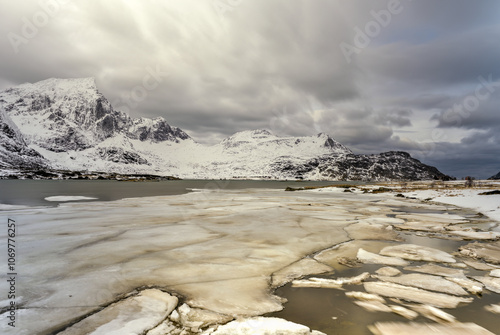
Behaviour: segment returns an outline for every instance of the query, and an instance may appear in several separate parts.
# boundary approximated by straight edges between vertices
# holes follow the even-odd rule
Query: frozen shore
[[[409,197],[427,199],[432,197],[438,204],[394,197],[400,190],[395,188],[393,192],[363,194],[358,188],[346,193],[343,188],[323,188],[302,192],[258,189],[242,190],[207,190],[176,196],[125,199],[111,202],[67,203],[51,208],[17,208],[0,211],[1,220],[15,219],[18,231],[17,297],[16,329],[8,325],[9,312],[5,309],[0,316],[0,329],[3,334],[145,334],[153,335],[176,334],[279,334],[321,334],[306,327],[285,320],[260,317],[264,314],[282,309],[285,301],[272,293],[274,288],[305,276],[322,274],[333,276],[349,261],[361,264],[363,259],[369,256],[375,259],[401,259],[400,268],[438,262],[445,269],[459,268],[466,272],[470,267],[463,261],[476,262],[492,268],[476,278],[461,276],[448,286],[461,285],[466,289],[474,283],[493,293],[499,279],[489,274],[497,268],[500,261],[471,258],[477,250],[473,244],[456,255],[445,249],[442,259],[414,259],[405,257],[405,250],[390,254],[384,248],[404,245],[402,233],[430,233],[432,237],[465,238],[494,246],[499,237],[494,230],[496,221],[472,226],[470,217],[449,213],[445,203],[460,198],[446,193],[452,189],[415,189],[400,193]],[[410,287],[413,277],[394,280],[383,274],[377,279],[371,275],[362,280],[371,293],[389,296],[382,290],[391,285]],[[489,201],[476,201],[474,206],[489,205],[488,210],[478,207],[484,215],[497,219],[499,202],[496,209]],[[458,298],[448,292],[451,301],[467,303],[474,295]],[[398,208],[433,211],[419,214],[400,212]],[[463,199],[472,199],[477,195],[470,190],[462,190]],[[2,292],[9,291],[4,274],[0,286]],[[1,248],[5,249],[6,237],[2,235]],[[369,254],[357,257],[363,247]],[[415,301],[423,306],[433,306],[425,301]],[[409,299],[402,293],[392,298]]]

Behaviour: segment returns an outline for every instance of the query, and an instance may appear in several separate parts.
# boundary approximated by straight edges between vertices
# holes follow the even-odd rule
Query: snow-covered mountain
[[[82,79],[49,79],[33,84],[25,84],[0,92],[0,101],[12,120],[19,128],[29,142],[51,151],[58,152],[87,149],[119,134],[123,134],[128,138],[158,142],[168,140],[177,142],[189,138],[187,134],[175,127],[171,127],[161,118],[153,119],[132,119],[125,113],[114,110],[108,100],[98,91],[93,77]]]
[[[243,178],[361,180],[438,179],[448,178],[436,169],[423,164],[405,153],[391,152],[378,155],[354,155],[351,150],[325,134],[301,137],[278,137],[265,130],[244,131],[235,134],[216,145],[208,146],[197,143],[181,129],[169,125],[163,118],[149,119],[145,118],[133,119],[123,112],[114,110],[108,100],[98,91],[93,78],[78,79],[50,79],[33,84],[25,84],[0,92],[0,168],[49,169],[80,171],[97,171],[127,174],[145,174],[172,175],[184,178]]]

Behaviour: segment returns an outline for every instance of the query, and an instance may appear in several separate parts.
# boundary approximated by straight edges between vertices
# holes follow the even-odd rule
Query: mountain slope
[[[121,133],[132,139],[162,141],[168,140],[173,141],[188,139],[188,135],[176,127],[170,127],[161,117],[153,120],[143,118],[134,120],[124,113],[119,111],[115,111],[107,99],[98,91],[93,78],[75,79],[55,79],[51,78],[34,84],[24,84],[0,93],[0,101],[11,118],[19,128],[28,142],[54,152],[62,152],[70,150],[83,150],[94,146],[106,139]]]
[[[500,172],[495,175],[487,179],[490,180],[500,180]]]
[[[313,159],[304,164],[297,166],[290,165],[290,162],[280,162],[281,166],[276,168],[279,170],[289,170],[305,179],[357,180],[364,181],[418,180],[450,180],[451,178],[440,172],[437,168],[426,165],[411,157],[408,153],[404,152],[391,151],[379,154],[365,155],[358,155],[350,154],[337,157],[326,157]]]
[[[27,146],[22,135],[17,127],[5,112],[3,108],[0,107],[0,169],[18,169],[22,168],[27,169],[40,169],[47,168],[47,163],[39,153]]]
[[[401,152],[391,152],[378,155],[354,155],[352,151],[326,134],[300,137],[278,137],[265,130],[242,131],[212,146],[199,145],[187,134],[179,128],[171,126],[162,118],[149,119],[145,118],[133,119],[123,112],[114,110],[108,100],[98,91],[93,78],[78,79],[49,79],[33,84],[25,84],[0,92],[0,108],[5,109],[0,115],[0,168],[47,168],[76,171],[96,171],[135,174],[173,175],[183,178],[238,178],[305,179],[356,180],[445,179],[449,177]]]

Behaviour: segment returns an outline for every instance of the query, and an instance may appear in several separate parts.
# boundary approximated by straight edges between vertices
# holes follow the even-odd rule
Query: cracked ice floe
[[[334,272],[332,268],[313,259],[308,257],[306,257],[272,274],[271,285],[273,287],[279,287],[284,285],[294,279],[302,277],[305,274],[312,275],[316,274],[320,274],[330,272]]]
[[[490,312],[492,313],[499,314],[500,314],[500,305],[498,304],[490,304],[492,305],[485,306],[485,309]]]
[[[391,305],[389,306],[392,312],[401,316],[407,319],[412,320],[413,320],[419,316],[419,313],[416,312],[402,306],[395,305]]]
[[[466,265],[476,270],[485,271],[494,270],[500,268],[496,265],[489,264],[471,259],[466,259],[468,260],[463,259],[465,260],[462,260]]]
[[[459,250],[461,254],[472,258],[484,260],[486,262],[491,263],[495,265],[500,265],[500,243],[498,240],[497,242],[493,242],[485,244],[486,243],[480,243],[476,242],[460,247]]]
[[[438,334],[441,335],[445,334],[450,335],[468,335],[472,334],[477,335],[493,335],[495,334],[473,323],[459,323],[448,325],[443,324],[443,325],[432,323],[433,324],[419,323],[407,323],[385,322],[378,322],[374,325],[369,327],[370,331],[375,335],[399,335],[403,334],[422,335]]]
[[[370,277],[370,274],[367,272],[365,272],[355,277],[347,278],[328,279],[324,278],[315,278],[315,277],[303,280],[296,280],[292,281],[292,287],[300,287],[323,288],[334,288],[341,289],[343,285],[354,285],[361,284],[362,282]]]
[[[462,303],[469,303],[474,300],[471,298],[466,298],[448,295],[447,294],[431,292],[418,288],[391,283],[383,282],[365,282],[364,287],[367,292],[387,297],[393,298],[404,299],[404,300],[416,302],[442,308],[455,308]]]
[[[496,240],[500,237],[500,233],[496,232],[486,231],[482,231],[462,230],[447,230],[446,233],[462,237],[465,240]]]
[[[496,270],[492,270],[489,275],[493,277],[495,277],[500,278],[500,269],[494,269]]]
[[[46,201],[61,202],[77,201],[84,200],[95,200],[99,199],[94,197],[80,196],[51,196],[45,198]]]
[[[416,312],[402,306],[394,305],[386,305],[385,300],[381,297],[373,294],[369,294],[360,292],[347,292],[346,295],[353,297],[357,299],[354,303],[368,311],[373,312],[379,312],[394,313],[404,317],[410,320],[414,319],[420,315]]]
[[[456,263],[455,258],[451,255],[443,251],[433,248],[418,245],[410,244],[400,244],[402,245],[390,246],[385,248],[380,251],[380,254],[384,256],[398,257],[409,260],[416,261],[441,262],[446,263]]]
[[[351,225],[345,228],[345,229],[351,238],[358,240],[368,239],[369,240],[386,240],[401,241],[401,239],[396,231],[394,231],[391,225],[369,222],[369,220],[365,220]]]
[[[173,311],[179,299],[157,289],[149,289],[141,292],[136,296],[124,300],[116,303],[88,317],[59,333],[59,335],[110,335],[133,334],[140,334],[152,328],[162,321]]]
[[[448,224],[437,224],[434,222],[407,222],[403,224],[395,225],[395,228],[401,230],[419,231],[428,232],[444,232],[447,225]]]
[[[376,301],[381,303],[385,303],[385,299],[380,296],[376,294],[365,293],[365,292],[352,291],[350,292],[345,292],[346,296],[360,300],[365,301]]]
[[[376,276],[374,277],[382,281],[387,282],[403,285],[410,286],[432,291],[461,296],[468,295],[468,294],[462,287],[455,283],[449,281],[441,277],[432,275],[422,274],[404,274],[396,277]]]
[[[500,278],[491,277],[483,276],[473,276],[472,278],[482,283],[485,287],[487,289],[490,291],[500,294]]]
[[[214,331],[208,331],[201,334],[204,335],[278,335],[286,334],[289,335],[327,335],[321,332],[313,330],[303,325],[298,324],[278,318],[264,317],[255,317],[253,318],[248,318],[239,320],[235,320],[219,327]]]
[[[394,266],[406,266],[410,263],[399,257],[392,257],[384,256],[369,252],[361,248],[357,252],[357,259],[361,262],[365,264],[378,264]]]
[[[459,285],[468,291],[472,294],[476,294],[478,295],[482,294],[483,290],[483,285],[476,281],[471,280],[468,278],[464,276],[463,278],[457,277],[446,277],[446,279]]]
[[[429,319],[436,322],[443,323],[452,323],[456,322],[456,318],[452,315],[443,311],[440,309],[433,306],[425,305],[407,305],[411,308],[424,316]]]
[[[404,270],[412,271],[441,276],[446,277],[454,277],[463,278],[465,277],[464,270],[445,267],[435,264],[426,264],[418,266],[413,266],[405,267]]]
[[[379,250],[384,247],[390,244],[388,242],[374,241],[358,240],[355,240],[340,244],[326,250],[322,251],[313,257],[320,262],[328,265],[333,267],[337,269],[342,269],[344,265],[351,266],[355,266],[360,265],[356,258],[357,253],[359,248],[363,248],[367,250]]]
[[[459,215],[452,214],[446,213],[423,213],[419,214],[414,213],[410,214],[398,214],[398,218],[404,219],[410,222],[426,223],[426,222],[435,224],[439,226],[444,226],[448,225],[453,224],[467,223],[467,220],[463,217]]]
[[[206,328],[211,325],[218,324],[224,324],[234,319],[230,316],[224,315],[210,311],[190,307],[186,304],[182,304],[182,305],[172,312],[168,319],[174,322],[178,325],[182,327],[182,329],[187,329],[192,332],[196,333],[201,331],[201,329]],[[166,324],[169,325],[171,324],[167,319]]]
[[[371,301],[367,300],[369,301],[355,301],[354,303],[368,311],[373,312],[385,312],[387,313],[392,312],[391,308],[383,303],[382,303],[378,301]]]
[[[388,277],[396,276],[401,274],[401,272],[399,269],[392,267],[383,267],[377,270],[376,269],[376,273],[381,276],[390,276]]]

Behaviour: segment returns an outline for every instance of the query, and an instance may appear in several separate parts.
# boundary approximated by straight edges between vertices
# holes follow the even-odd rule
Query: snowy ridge
[[[93,78],[82,79],[49,79],[33,84],[24,84],[17,87],[0,92],[0,101],[9,115],[22,132],[28,142],[54,152],[64,152],[70,150],[82,150],[93,147],[106,139],[123,133],[128,137],[141,140],[152,139],[156,141],[163,141],[167,140],[176,141],[190,137],[178,128],[171,128],[161,117],[154,120],[145,119],[133,120],[126,113],[115,111],[107,99],[98,91]]]
[[[306,155],[316,156],[319,154],[331,155],[329,154],[352,154],[352,151],[338,142],[328,136],[328,135],[321,133],[316,136],[300,137],[278,137],[266,130],[255,130],[251,131],[245,131],[237,133],[228,138],[223,140],[220,144],[224,149],[225,152],[233,152],[258,150],[260,151],[273,150],[274,155],[287,156],[293,155],[300,151],[302,158]]]
[[[255,130],[239,132],[212,146],[201,145],[179,128],[171,126],[161,117],[153,119],[144,118],[134,119],[122,112],[114,110],[110,103],[98,90],[94,78],[72,79],[56,79],[52,78],[33,84],[25,84],[0,92],[0,107],[5,110],[0,119],[3,128],[0,140],[0,167],[4,169],[14,167],[28,169],[46,165],[53,169],[77,171],[96,171],[126,174],[153,174],[202,179],[239,178],[359,180],[440,179],[449,178],[434,168],[425,165],[406,154],[392,152],[379,155],[354,155],[352,151],[326,134],[321,133],[314,136],[292,137],[278,137],[266,130]],[[10,160],[18,163],[9,165]]]

